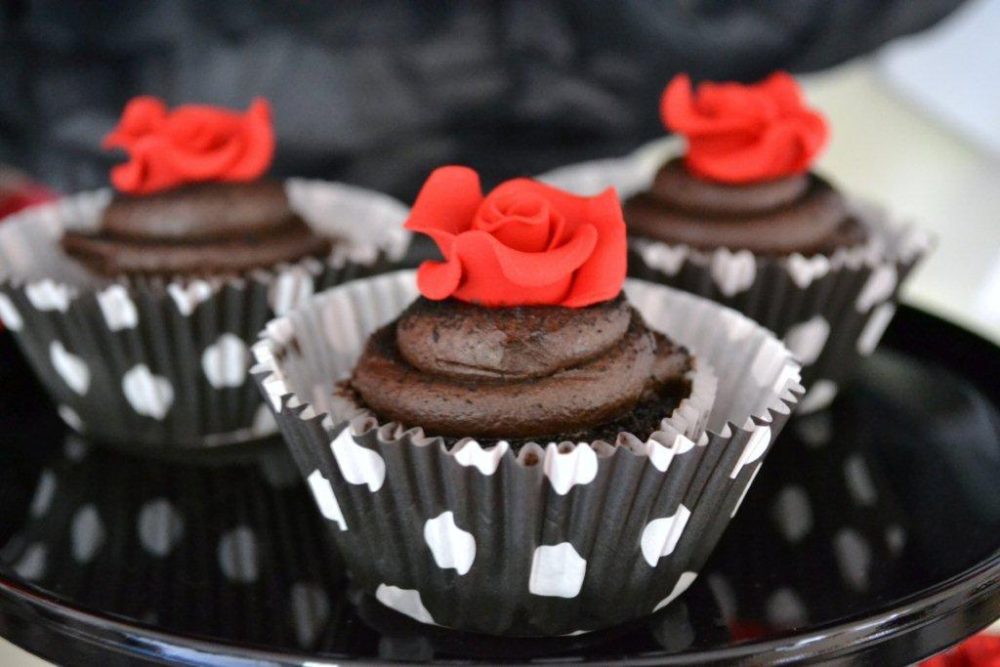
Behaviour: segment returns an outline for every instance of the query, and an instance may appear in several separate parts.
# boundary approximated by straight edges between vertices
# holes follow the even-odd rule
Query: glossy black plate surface
[[[100,448],[66,432],[4,335],[0,345],[0,635],[48,659],[67,664],[133,664],[137,663],[312,664],[396,660],[623,661],[665,664],[744,661],[756,664],[826,659],[892,665],[912,662],[960,640],[1000,615],[1000,349],[920,311],[903,308],[894,322],[880,352],[870,358],[830,411],[797,419],[786,428],[741,510],[700,578],[679,602],[643,622],[590,635],[546,640],[497,639],[423,627],[351,591],[320,518],[279,443],[261,447],[254,460],[213,466],[145,460]]]

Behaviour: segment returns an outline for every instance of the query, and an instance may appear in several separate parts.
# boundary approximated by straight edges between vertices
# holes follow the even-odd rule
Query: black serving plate
[[[334,552],[327,530],[279,443],[261,447],[253,459],[209,466],[143,459],[95,446],[65,431],[6,336],[0,339],[0,624],[0,635],[47,659],[67,664],[326,664],[388,660],[522,662],[626,661],[646,664],[842,662],[889,665],[910,663],[959,641],[1000,616],[1000,350],[975,336],[916,310],[902,308],[880,352],[869,359],[830,411],[793,420],[777,442],[746,502],[699,579],[681,600],[642,622],[593,634],[553,639],[498,639],[421,626],[352,591]]]

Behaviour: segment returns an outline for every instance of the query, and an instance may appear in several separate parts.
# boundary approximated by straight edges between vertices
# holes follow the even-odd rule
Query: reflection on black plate
[[[422,626],[351,590],[321,520],[279,442],[261,450],[255,460],[210,467],[138,459],[96,447],[64,431],[5,340],[0,347],[0,429],[4,434],[0,463],[0,634],[59,661],[101,656],[104,650],[73,638],[80,634],[125,647],[136,661],[144,654],[183,655],[195,661],[217,656],[295,665],[310,659],[425,660],[463,658],[527,660],[540,656],[602,660],[626,658],[683,663],[711,659],[877,656],[880,664],[910,662],[970,633],[1000,613],[1000,421],[998,388],[987,384],[1000,356],[995,348],[917,312],[904,310],[889,334],[892,348],[871,358],[831,411],[797,419],[784,432],[741,510],[699,580],[679,602],[642,622],[585,636],[511,641]],[[66,616],[64,604],[98,615]]]

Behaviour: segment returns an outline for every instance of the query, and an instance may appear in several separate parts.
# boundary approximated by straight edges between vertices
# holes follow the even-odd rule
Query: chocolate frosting
[[[668,162],[659,170],[650,189],[629,199],[624,206],[626,222],[631,233],[672,244],[682,244],[701,249],[727,248],[734,250],[746,249],[758,254],[813,254],[859,243],[865,239],[864,228],[849,215],[845,200],[830,184],[815,174],[802,174],[771,181],[746,185],[728,185],[700,179],[689,172],[679,158]]]
[[[62,240],[65,251],[103,275],[134,274],[185,275],[233,274],[326,253],[330,248],[330,241],[315,235],[290,207],[282,183],[261,180],[248,183],[203,183],[140,197],[116,196],[105,210],[99,231],[95,234],[68,232]]]
[[[420,426],[430,435],[495,438],[556,437],[614,421],[640,403],[667,391],[676,393],[686,387],[685,373],[692,367],[689,355],[646,327],[640,315],[622,298],[578,310],[551,306],[492,309],[454,301],[434,302],[420,298],[393,323],[377,331],[370,339],[349,383],[365,404],[380,417],[410,426]]]

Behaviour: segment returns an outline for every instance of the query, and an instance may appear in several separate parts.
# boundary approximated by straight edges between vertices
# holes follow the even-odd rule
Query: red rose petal
[[[119,125],[104,138],[103,146],[124,148],[130,155],[129,162],[112,168],[112,182],[118,190],[135,194],[146,194],[188,183],[212,181],[247,181],[260,177],[270,165],[274,153],[275,143],[269,104],[263,99],[254,100],[247,112],[242,114],[205,105],[185,105],[169,113],[162,101],[151,97],[136,97],[126,106]]]
[[[443,232],[449,235],[456,235],[471,228],[472,221],[483,199],[479,176],[474,170],[459,166],[448,166],[436,169],[430,175],[421,189],[414,203],[407,221],[404,226],[410,230],[423,233]]]
[[[619,200],[612,189],[592,198],[576,196],[528,179],[508,180],[483,199],[477,175],[471,169],[448,167],[433,171],[418,196],[405,227],[432,237],[446,259],[442,262],[425,262],[418,271],[418,286],[425,297],[438,300],[450,297],[494,307],[525,305],[560,305],[578,308],[616,297],[625,279],[626,261],[625,229]]]
[[[688,138],[688,148],[684,161],[694,173],[706,179],[735,184],[766,181],[806,171],[827,143],[828,127],[822,116],[805,106],[799,87],[790,75],[779,71],[758,84],[748,85],[733,83],[701,83],[695,92],[687,75],[678,75],[667,86],[661,99],[661,116],[666,127]]]

